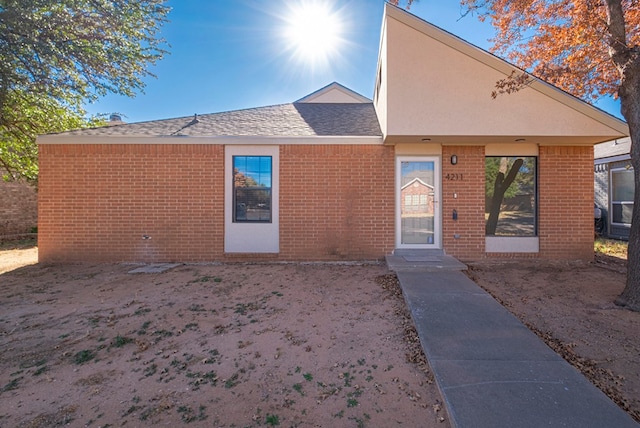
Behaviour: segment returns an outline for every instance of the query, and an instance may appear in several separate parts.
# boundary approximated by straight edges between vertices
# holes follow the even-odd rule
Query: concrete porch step
[[[453,257],[448,255],[441,249],[395,249],[392,254],[386,256],[386,261],[390,270],[395,272],[404,271],[434,271],[451,270],[455,271],[466,270],[467,266]]]

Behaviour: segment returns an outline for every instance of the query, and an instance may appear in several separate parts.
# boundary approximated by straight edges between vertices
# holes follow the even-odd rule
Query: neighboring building
[[[33,233],[36,229],[38,216],[37,193],[35,186],[23,181],[3,181],[0,176],[0,239],[9,239]]]
[[[75,131],[39,137],[39,256],[41,261],[117,261],[350,260],[379,259],[397,249],[438,249],[466,261],[491,257],[537,257],[551,259],[591,259],[593,255],[593,145],[628,135],[627,124],[538,79],[517,93],[492,99],[490,94],[498,80],[513,73],[514,66],[396,7],[385,5],[379,59],[373,102],[335,82],[291,104]],[[518,171],[503,201],[494,198],[493,188],[503,171]],[[416,184],[417,205],[408,206],[406,184]],[[495,228],[485,228],[489,212],[500,212]]]
[[[630,162],[631,141],[629,137],[594,145],[594,171],[595,179],[594,183],[595,205],[601,212],[601,221],[596,228],[599,233],[607,237],[628,240],[630,231],[632,214],[634,203],[634,170]]]

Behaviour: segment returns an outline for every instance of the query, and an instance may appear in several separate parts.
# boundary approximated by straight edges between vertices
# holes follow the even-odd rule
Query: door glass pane
[[[406,244],[434,244],[434,197],[435,193],[434,184],[434,161],[401,161],[401,243]]]

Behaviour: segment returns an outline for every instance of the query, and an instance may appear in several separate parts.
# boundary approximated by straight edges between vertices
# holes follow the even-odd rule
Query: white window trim
[[[610,225],[629,227],[632,225],[629,223],[621,223],[613,221],[613,207],[614,203],[621,205],[634,205],[634,200],[626,201],[614,201],[612,196],[613,194],[613,173],[618,171],[622,171],[629,172],[633,173],[633,168],[618,167],[610,169],[609,174],[609,181],[610,185],[609,194],[609,201]]]
[[[486,236],[485,239],[485,251],[488,253],[539,253],[539,237],[508,237]]]
[[[539,242],[539,236],[497,236],[485,235],[485,253],[538,253],[540,245]],[[519,147],[515,155],[512,148],[504,148],[499,145],[487,145],[485,148],[485,157],[495,157],[499,156],[518,157],[534,157],[538,158],[536,162],[536,175],[539,175],[539,153],[538,146],[534,144],[529,144],[525,146]],[[539,197],[535,204],[537,205],[539,201]],[[536,216],[539,216],[537,211]]]
[[[279,146],[225,146],[225,169],[224,173],[225,193],[225,214],[224,249],[225,253],[279,253]],[[271,223],[263,222],[233,222],[233,156],[272,156],[272,219]]]

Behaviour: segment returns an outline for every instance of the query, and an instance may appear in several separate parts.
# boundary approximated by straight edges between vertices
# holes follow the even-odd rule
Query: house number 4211
[[[454,173],[452,174],[446,174],[445,179],[451,181],[463,181],[463,174]]]

